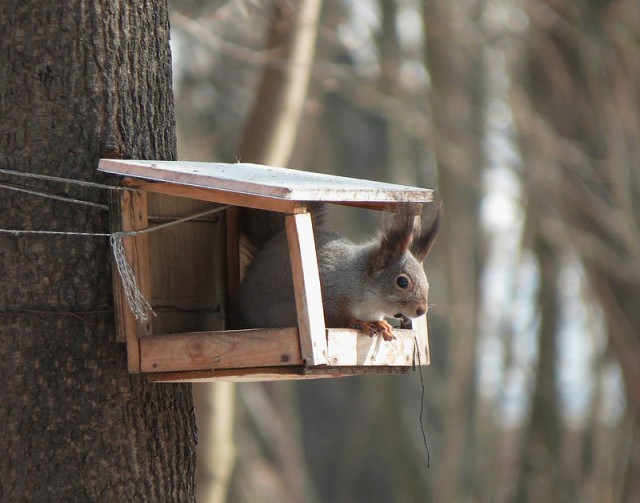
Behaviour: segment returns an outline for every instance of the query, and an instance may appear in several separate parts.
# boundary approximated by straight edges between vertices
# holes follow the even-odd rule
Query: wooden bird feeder
[[[148,228],[150,221],[166,221],[215,203],[230,206],[224,218],[179,224],[161,231],[125,237],[123,242],[126,258],[133,271],[140,290],[158,315],[141,322],[135,318],[127,303],[120,279],[114,271],[115,306],[118,338],[127,344],[128,368],[131,373],[145,373],[149,380],[158,382],[227,380],[246,381],[348,376],[362,374],[405,373],[415,364],[429,364],[429,352],[426,315],[416,319],[409,328],[395,330],[396,339],[386,342],[381,336],[370,337],[354,329],[325,327],[313,231],[307,203],[319,201],[382,210],[393,210],[398,204],[415,203],[417,215],[423,204],[433,200],[431,190],[259,165],[162,161],[101,159],[98,171],[122,176],[119,184],[132,190],[118,191],[111,203],[112,231],[128,231]],[[285,213],[298,319],[298,327],[272,329],[228,330],[226,323],[228,309],[226,300],[235,298],[243,267],[235,221],[236,207],[247,207]],[[210,234],[204,231],[203,224],[219,229],[226,244],[226,258],[214,255]]]

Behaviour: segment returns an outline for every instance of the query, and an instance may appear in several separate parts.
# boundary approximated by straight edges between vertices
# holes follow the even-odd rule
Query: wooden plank
[[[311,379],[331,378],[335,376],[328,374],[319,374],[309,375],[305,374],[303,365],[294,367],[270,367],[242,369],[211,370],[176,372],[168,372],[148,374],[146,379],[151,382],[215,382],[219,381],[232,382],[253,382],[276,381],[283,381]]]
[[[430,202],[433,198],[433,192],[428,189],[302,171],[284,168],[243,163],[213,163],[173,161],[100,159],[99,171],[148,180],[166,182],[194,188],[196,187],[288,201],[325,201],[329,202],[352,201],[368,202],[372,201],[397,203],[404,202]]]
[[[240,238],[237,223],[238,208],[230,208],[226,210],[226,227],[227,249],[227,293],[229,302],[229,306],[233,306],[237,302],[239,287],[241,280],[241,267]],[[227,328],[229,328],[227,321]]]
[[[380,366],[331,366],[309,367],[305,367],[305,375],[312,376],[318,376],[327,374],[336,377],[343,377],[359,375],[382,375],[405,374],[412,368],[407,366]]]
[[[379,375],[404,374],[408,372],[411,367],[330,367],[324,366],[311,368],[300,366],[292,367],[272,367],[245,369],[211,370],[155,373],[146,375],[149,382],[215,382],[220,381],[243,382],[281,381],[348,377],[360,375]]]
[[[140,365],[139,337],[152,333],[151,318],[142,323],[137,320],[129,307],[115,263],[112,267],[113,273],[114,297],[116,317],[116,332],[118,340],[126,342],[128,368],[130,373],[137,373],[141,372]],[[132,191],[119,191],[110,205],[117,207],[111,211],[111,223],[112,231],[127,231],[144,229],[148,226],[147,197],[146,192]],[[143,234],[123,238],[123,246],[126,259],[134,273],[139,289],[146,299],[150,299],[149,248],[149,241],[148,234]]]
[[[169,195],[186,198],[252,208],[288,213],[294,213],[300,207],[300,203],[272,198],[256,196],[256,195],[231,192],[212,188],[195,187],[166,182],[153,182],[136,180],[132,178],[127,178],[123,180],[123,185],[129,187],[150,192]]]
[[[395,329],[396,340],[386,341],[380,336],[370,337],[360,331],[353,329],[327,329],[327,339],[328,349],[327,358],[330,366],[343,366],[347,365],[370,366],[411,366],[414,358],[414,351],[416,334],[414,330],[400,329]]]
[[[424,366],[430,364],[430,354],[428,332],[428,326],[427,315],[424,315],[413,320],[412,321],[412,325],[418,341],[419,355],[419,363]],[[418,364],[417,360],[415,364]]]
[[[157,315],[153,321],[153,334],[180,333],[202,331],[224,330],[227,288],[226,281],[226,241],[224,233],[224,213],[218,213],[196,221],[188,221],[149,233],[151,281],[152,296],[150,301]],[[166,217],[174,218],[194,214],[218,206],[211,203],[160,194],[149,194],[149,214],[162,220]]]
[[[311,215],[307,213],[287,215],[285,223],[289,247],[289,252],[292,271],[301,350],[306,365],[321,365],[327,363],[327,348],[324,315],[319,275]]]
[[[199,370],[298,365],[303,365],[297,330],[293,327],[283,329],[263,329],[187,333],[144,337],[140,339],[140,350],[141,368],[143,372],[187,371]]]

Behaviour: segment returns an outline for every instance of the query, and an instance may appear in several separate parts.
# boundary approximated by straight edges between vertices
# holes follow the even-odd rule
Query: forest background
[[[315,46],[307,54],[309,83],[284,165],[292,168],[436,188],[445,203],[446,215],[440,239],[426,266],[431,285],[430,330],[432,361],[423,373],[426,389],[425,422],[431,462],[428,470],[419,422],[421,390],[419,374],[271,384],[211,385],[196,388],[200,430],[199,501],[357,502],[627,502],[640,501],[640,181],[639,169],[640,7],[634,0],[428,0],[325,0],[315,22]],[[269,33],[292,31],[306,2],[277,0],[273,2],[173,0],[171,19],[179,156],[183,160],[245,161],[249,134],[268,134],[273,119],[257,116],[263,74],[288,62]],[[363,239],[376,229],[376,215],[346,209],[333,217],[335,227],[355,239]]]

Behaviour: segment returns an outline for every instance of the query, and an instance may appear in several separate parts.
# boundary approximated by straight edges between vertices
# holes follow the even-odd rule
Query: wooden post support
[[[307,366],[327,365],[327,344],[322,299],[315,243],[310,212],[286,215],[286,229],[288,240],[298,318],[298,325],[302,356]]]
[[[241,270],[240,247],[239,236],[237,224],[238,207],[231,207],[226,210],[226,225],[227,247],[227,290],[229,302],[233,303],[237,301],[239,285],[240,285],[242,269]],[[227,326],[224,328],[228,328],[228,322]]]
[[[117,339],[127,342],[127,353],[128,369],[130,373],[140,373],[140,354],[139,337],[152,334],[151,320],[141,323],[135,318],[128,305],[120,278],[114,274],[114,298],[117,310],[121,314],[117,317],[116,332]],[[124,190],[117,194],[114,203],[117,209],[112,212],[112,219],[113,231],[127,231],[140,230],[148,227],[147,193],[143,191],[136,191]],[[136,236],[125,237],[123,241],[125,256],[138,281],[138,286],[145,297],[150,300],[149,244],[148,234],[141,234]]]
[[[424,366],[430,364],[430,354],[428,334],[427,316],[424,315],[412,320],[412,327],[416,337],[418,346],[419,363]],[[414,364],[418,364],[417,360]]]

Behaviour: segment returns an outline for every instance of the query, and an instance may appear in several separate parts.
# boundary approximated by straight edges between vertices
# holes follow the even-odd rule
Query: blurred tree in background
[[[426,267],[431,283],[430,321],[432,364],[423,370],[426,387],[425,423],[431,454],[431,469],[427,469],[419,422],[420,378],[414,374],[281,384],[243,384],[224,392],[227,425],[234,424],[232,449],[209,462],[226,474],[216,481],[225,487],[211,501],[256,502],[629,502],[640,501],[640,207],[639,149],[640,5],[633,0],[465,0],[457,3],[443,0],[323,0],[309,83],[294,141],[283,162],[289,167],[438,188],[446,207],[446,221],[439,241]],[[278,0],[272,2],[173,0],[172,29],[180,158],[233,162],[273,131],[274,113],[260,119],[254,110],[270,105],[261,84],[268,68],[286,68],[287,54],[272,35],[294,29],[301,2]],[[334,221],[339,230],[356,237],[375,230],[375,214],[341,209]],[[229,425],[211,444],[231,443]],[[273,17],[274,5],[289,16]]]

